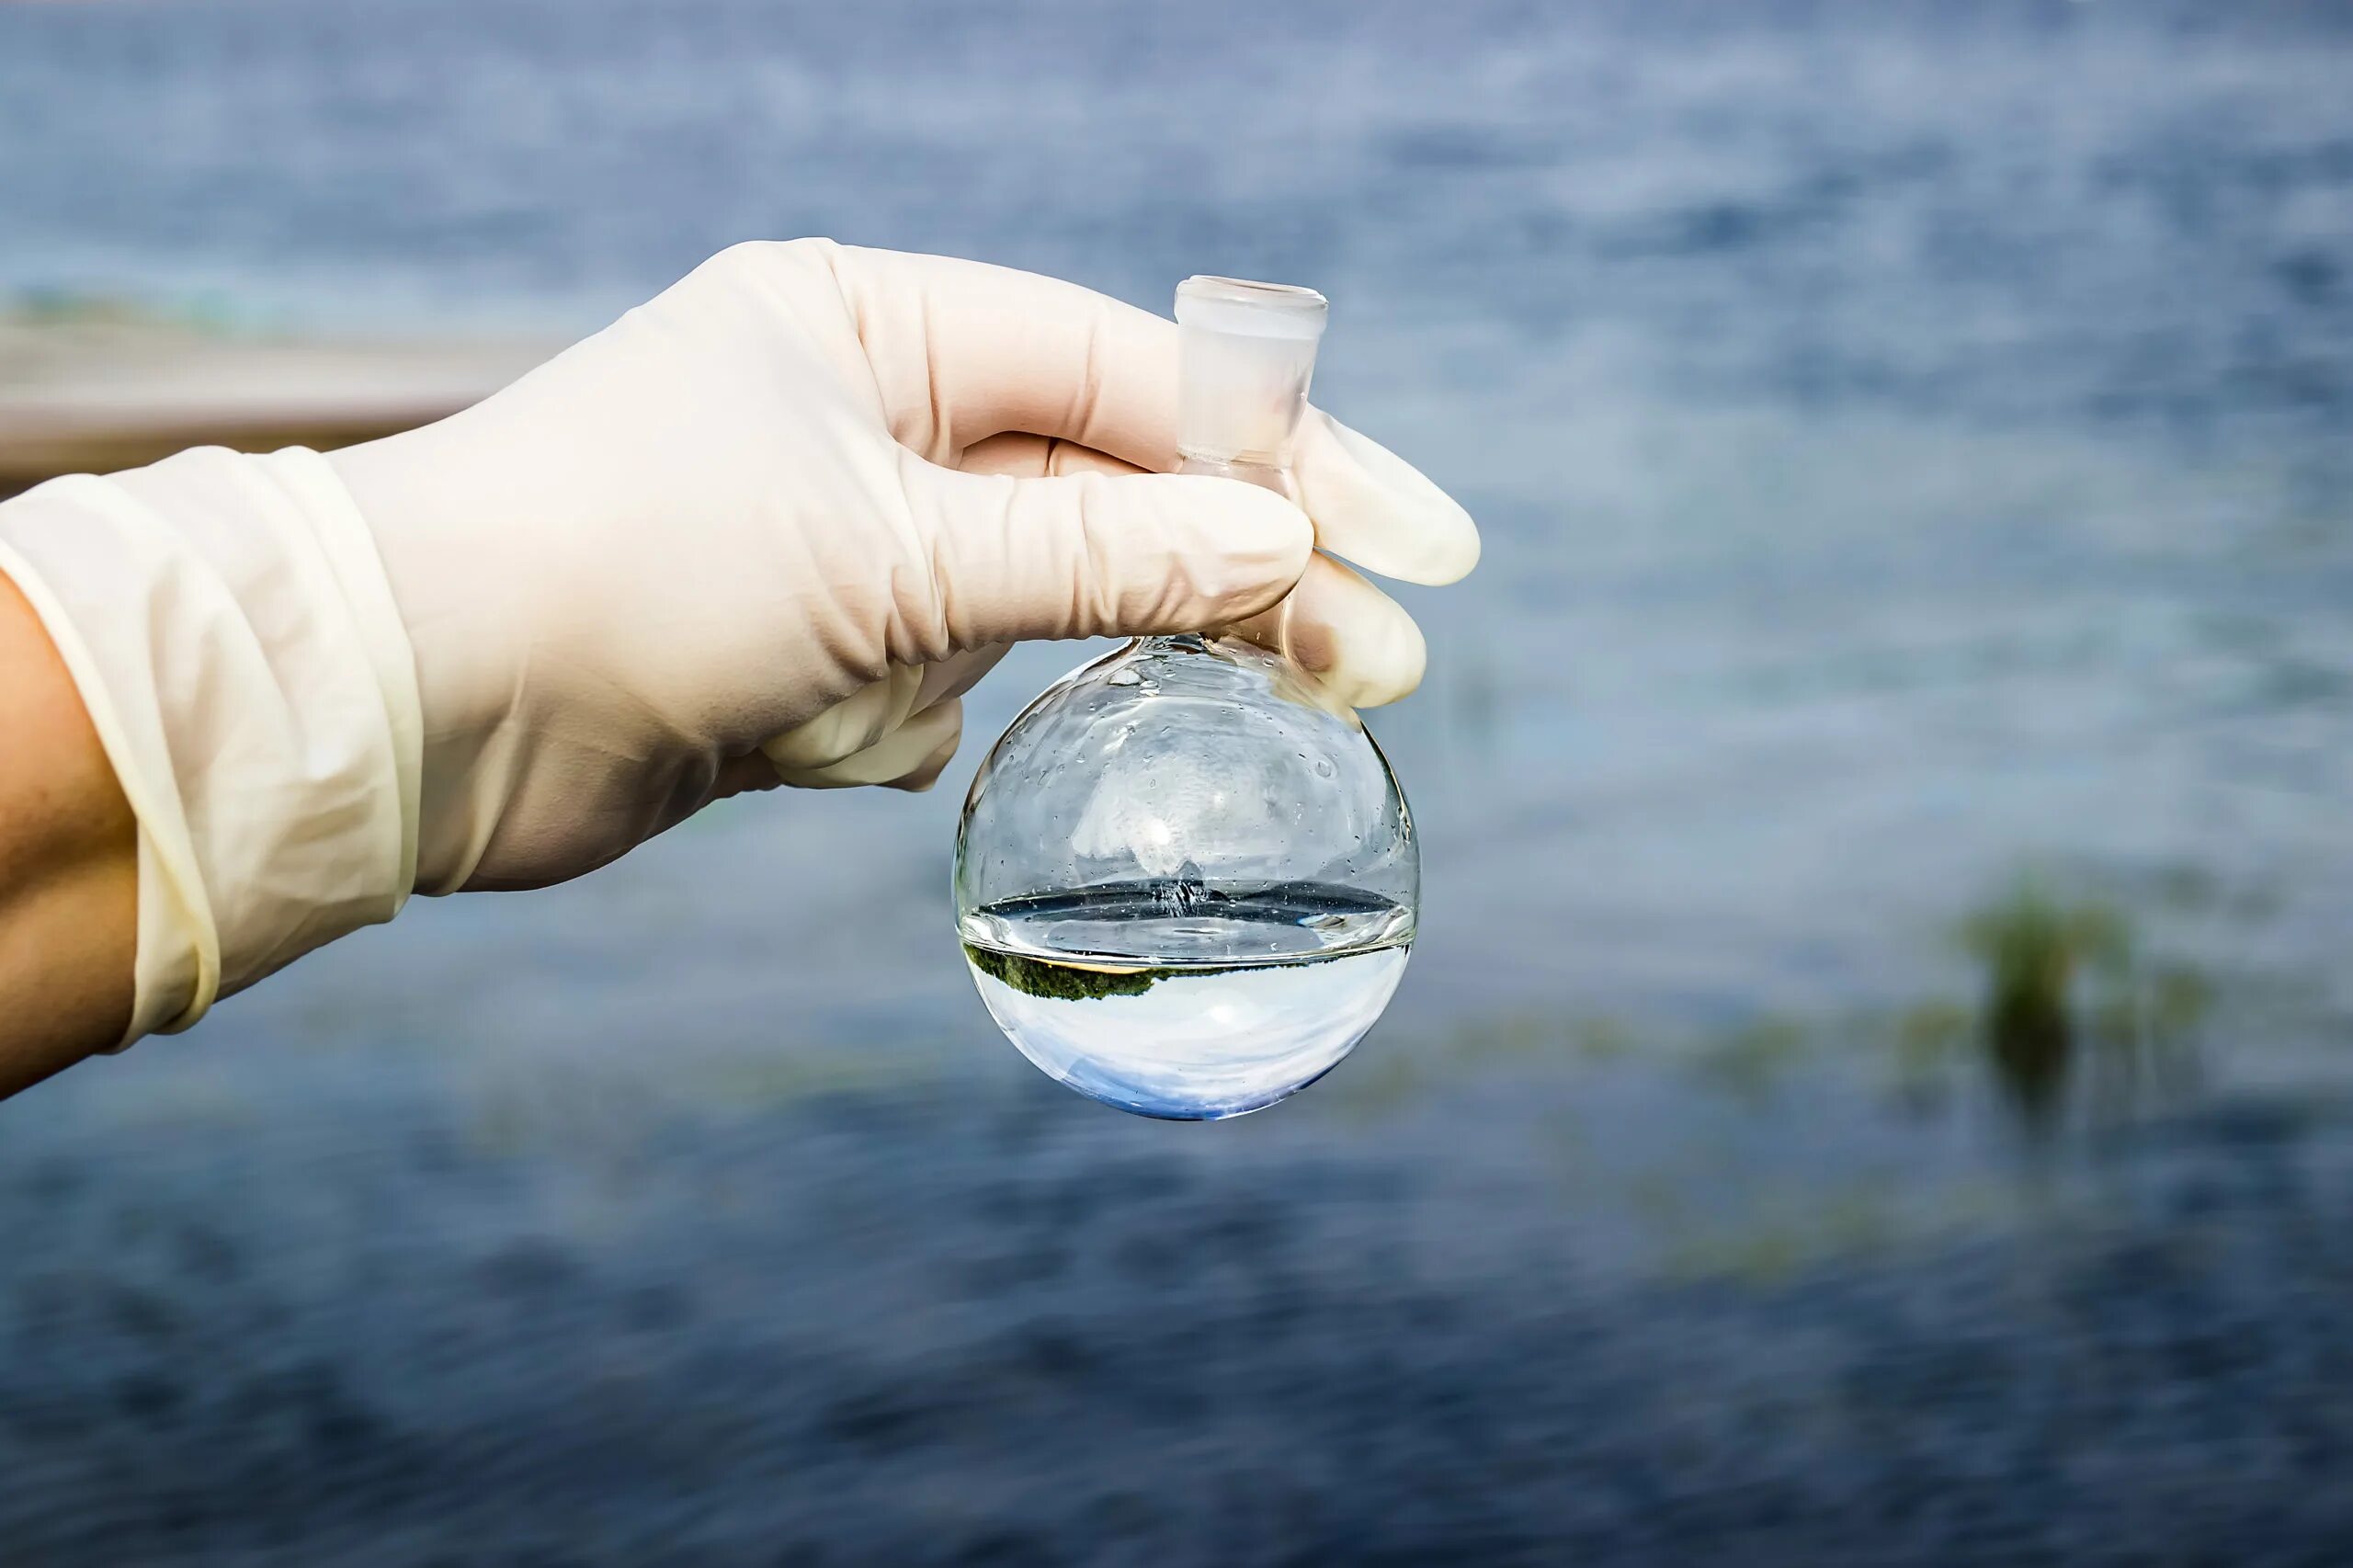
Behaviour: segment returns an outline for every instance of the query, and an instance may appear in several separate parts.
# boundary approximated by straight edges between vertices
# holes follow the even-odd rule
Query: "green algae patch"
[[[1108,969],[1053,962],[1002,952],[966,943],[963,948],[973,967],[1014,990],[1042,998],[1061,1000],[1082,1000],[1118,995],[1138,995],[1177,971],[1170,968]]]
[[[1143,994],[1161,981],[1183,975],[1198,976],[1223,972],[1230,969],[1268,969],[1300,967],[1333,955],[1313,955],[1252,963],[1234,963],[1223,968],[1158,966],[1119,968],[1041,960],[995,950],[967,942],[961,945],[970,960],[978,970],[1009,987],[1033,996],[1055,1000],[1080,1000]]]

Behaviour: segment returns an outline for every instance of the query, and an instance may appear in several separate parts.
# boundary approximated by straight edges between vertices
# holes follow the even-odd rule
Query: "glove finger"
[[[760,749],[779,770],[810,770],[829,766],[870,747],[904,724],[916,712],[926,671],[921,666],[892,666],[886,675],[802,723],[764,743]]]
[[[1177,631],[1229,623],[1268,608],[1296,582],[1312,552],[1312,528],[1303,514],[1276,494],[1249,485],[1209,477],[1149,474],[1122,477],[1089,472],[1026,479],[958,472],[908,459],[904,487],[933,566],[932,623],[921,631],[940,646],[965,649],[1021,640]]]
[[[951,699],[923,711],[876,744],[848,757],[819,768],[777,768],[784,783],[798,788],[824,789],[875,785],[917,792],[931,789],[954,754],[961,735],[961,701]]]
[[[835,276],[854,312],[892,432],[902,444],[937,462],[971,455],[992,437],[1017,431],[1072,442],[1145,470],[1166,472],[1177,460],[1179,368],[1178,333],[1175,323],[1069,282],[971,261],[842,246],[833,253]],[[1295,463],[1302,506],[1315,521],[1319,545],[1380,574],[1425,583],[1450,582],[1470,572],[1479,557],[1478,531],[1466,512],[1432,482],[1380,445],[1311,408],[1300,434]]]
[[[1009,644],[997,643],[961,652],[938,663],[924,666],[923,682],[915,701],[915,710],[919,712],[949,699],[961,698],[1009,653]]]
[[[771,760],[759,751],[728,758],[721,764],[704,805],[748,792],[762,792],[781,787],[783,781]]]
[[[806,771],[831,766],[875,745],[916,715],[938,704],[962,696],[1003,659],[1009,647],[1001,643],[956,653],[938,663],[918,666],[893,666],[884,678],[868,685],[811,720],[763,744],[760,750],[775,767]]]
[[[1157,472],[1175,467],[1177,424],[1177,344],[1175,324],[1078,285],[1014,269],[953,258],[840,246],[832,253],[835,277],[854,316],[892,433],[904,446],[939,462],[993,436],[1013,430],[1067,439]]]
[[[1386,577],[1436,585],[1460,580],[1476,565],[1480,555],[1480,536],[1469,514],[1439,487],[1395,454],[1317,409],[1307,410],[1294,448],[1294,469],[1303,506],[1316,522],[1318,546]]]
[[[961,452],[950,466],[967,473],[1008,475],[1026,478],[1090,472],[1130,476],[1145,472],[1133,464],[1074,442],[1022,432],[1008,432],[985,438]]]
[[[1422,632],[1405,609],[1363,576],[1328,556],[1313,556],[1296,586],[1281,604],[1233,628],[1233,634],[1284,653],[1315,676],[1329,693],[1351,708],[1370,708],[1397,700],[1418,687],[1427,654]]]

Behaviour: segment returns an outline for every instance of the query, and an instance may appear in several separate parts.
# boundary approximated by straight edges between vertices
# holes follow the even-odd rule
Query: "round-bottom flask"
[[[1142,638],[1066,676],[1029,705],[997,742],[975,777],[960,825],[955,878],[959,935],[981,995],[1000,1028],[1037,1066],[1076,1090],[1122,1109],[1165,1119],[1214,1119],[1257,1110],[1313,1083],[1345,1057],[1381,1013],[1399,983],[1415,933],[1419,859],[1408,809],[1389,766],[1359,720],[1284,656],[1233,637]],[[1287,450],[1305,399],[1325,302],[1311,290],[1198,278],[1178,290],[1177,313],[1184,337],[1183,447],[1187,468],[1256,480],[1289,493]]]
[[[1033,1063],[1074,1089],[1123,1109],[1165,1119],[1212,1119],[1259,1109],[1313,1082],[1344,1058],[1381,1013],[1400,980],[1415,932],[1418,861],[1409,812],[1384,757],[1353,713],[1326,705],[1288,660],[1238,641],[1179,637],[1140,640],[1063,677],[1015,721],[981,768],[964,812],[956,874],[960,936],[978,988],[995,1020]]]

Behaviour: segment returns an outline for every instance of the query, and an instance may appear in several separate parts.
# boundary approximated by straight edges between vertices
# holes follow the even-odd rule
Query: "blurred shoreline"
[[[297,443],[324,449],[382,436],[438,419],[479,400],[549,356],[559,345],[546,339],[493,336],[383,339],[236,331],[105,301],[68,301],[0,310],[0,497],[64,473],[110,471],[153,461],[190,446],[215,444],[258,451]]]
[[[963,755],[935,792],[783,791],[725,801],[591,877],[521,899],[426,899],[223,1005],[194,1031],[61,1076],[0,1119],[0,1561],[49,1563],[1500,1562],[1821,1564],[2353,1561],[2353,869],[2343,812],[2353,761],[2353,6],[2133,4],[1244,6],[763,6],[734,0],[251,0],[209,5],[0,6],[0,484],[150,458],[193,439],[349,441],[456,408],[743,238],[810,234],[1029,267],[1156,310],[1195,271],[1311,281],[1335,301],[1314,395],[1469,505],[1489,554],[1462,585],[1395,589],[1429,639],[1429,683],[1373,720],[1423,842],[1423,926],[1394,1005],[1339,1072],[1277,1111],[1203,1129],[1125,1118],[1059,1089],[1007,1046],[972,991],[944,886],[960,805],[989,737],[1086,649],[1028,644],[965,698]]]

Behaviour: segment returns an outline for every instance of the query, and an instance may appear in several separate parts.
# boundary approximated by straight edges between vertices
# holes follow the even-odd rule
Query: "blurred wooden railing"
[[[0,318],[0,497],[63,473],[108,471],[151,461],[188,446],[214,443],[263,451],[292,443],[326,449],[388,434],[437,419],[486,395],[554,351],[548,342],[331,342],[225,335],[150,322],[121,320],[27,321]]]

